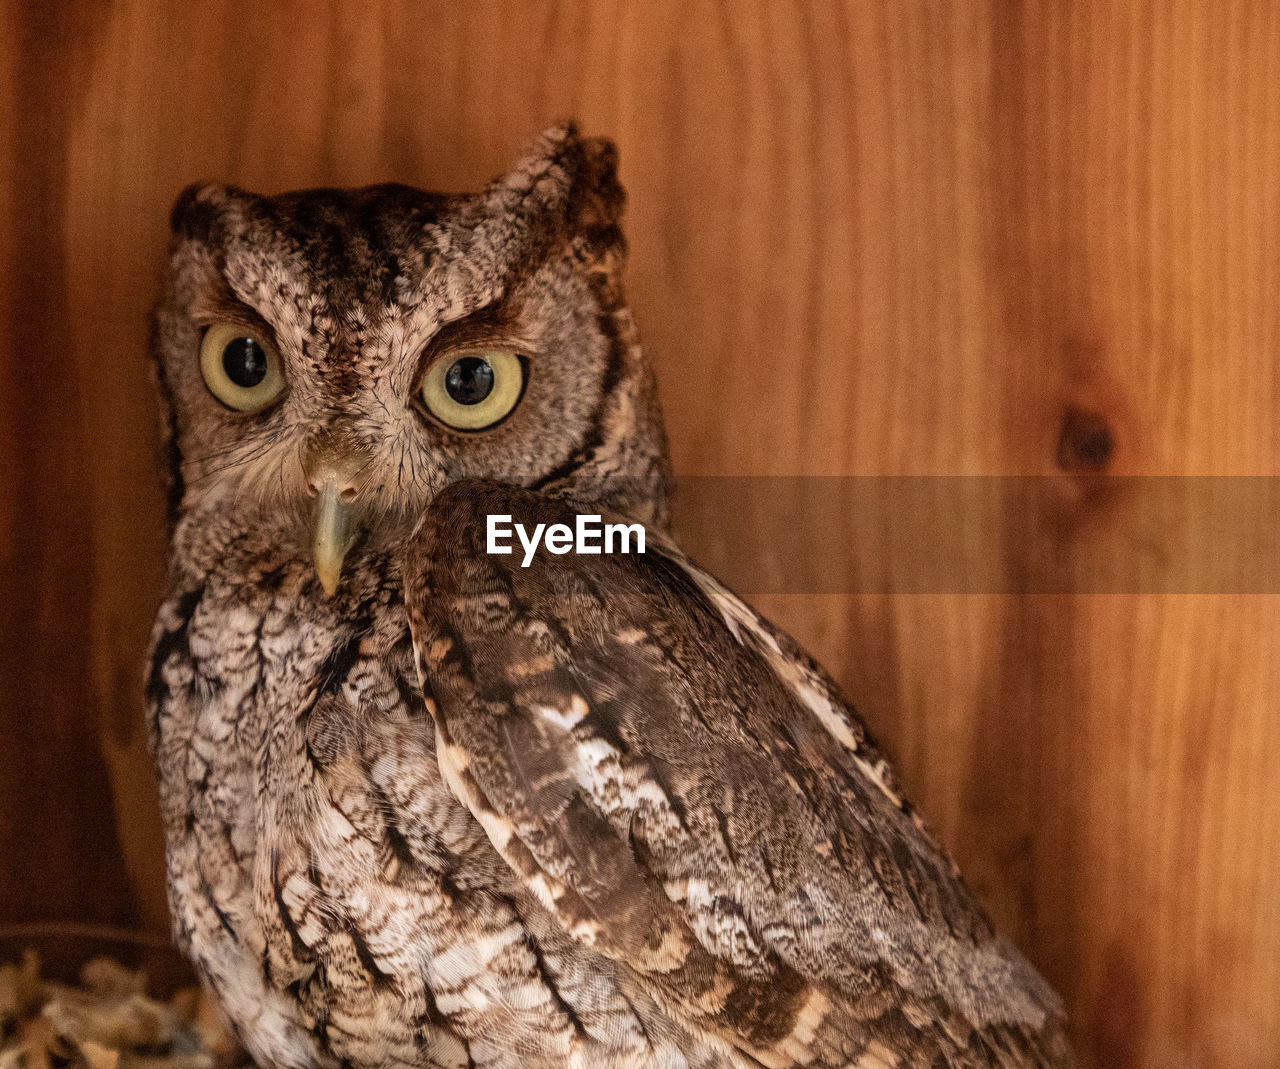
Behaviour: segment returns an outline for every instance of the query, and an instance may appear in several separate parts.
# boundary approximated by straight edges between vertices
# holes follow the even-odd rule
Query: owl
[[[152,635],[146,699],[167,840],[168,893],[177,940],[259,1064],[276,1067],[728,1067],[1069,1066],[1060,1000],[987,919],[903,795],[887,763],[832,680],[796,644],[684,556],[667,532],[670,469],[655,385],[621,289],[623,201],[613,147],[564,125],[546,132],[514,168],[477,195],[437,195],[398,185],[261,196],[215,183],[186,189],[172,210],[172,255],[153,335],[172,479],[169,587]],[[644,552],[561,552],[549,533],[587,518],[645,534]],[[534,554],[497,552],[490,519],[548,536]]]

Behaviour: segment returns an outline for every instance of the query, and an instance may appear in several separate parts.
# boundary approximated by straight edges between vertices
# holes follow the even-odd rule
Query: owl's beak
[[[356,531],[353,503],[343,499],[343,486],[336,474],[320,481],[317,489],[314,538],[314,556],[317,574],[327,595],[332,597],[339,584],[344,557],[354,541]]]

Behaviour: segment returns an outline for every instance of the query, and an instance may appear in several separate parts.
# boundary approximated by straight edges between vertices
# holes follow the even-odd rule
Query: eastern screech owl
[[[1059,999],[990,924],[902,796],[887,765],[832,681],[794,643],[686,559],[665,536],[669,467],[654,385],[620,289],[622,199],[612,146],[557,127],[479,196],[438,195],[395,185],[262,196],[215,184],[191,187],[172,210],[173,253],[155,336],[174,480],[169,592],[154,629],[147,698],[168,842],[169,892],[178,940],[263,1066],[985,1066],[1070,1064]],[[644,556],[490,555],[485,517],[504,513],[530,530],[586,512],[628,517],[650,528]]]

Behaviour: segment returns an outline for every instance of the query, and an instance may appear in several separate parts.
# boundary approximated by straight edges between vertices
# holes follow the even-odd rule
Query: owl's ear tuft
[[[563,122],[544,131],[505,174],[496,179],[490,188],[490,195],[515,195],[544,202],[562,199],[567,194],[572,176],[572,159],[579,151],[581,139],[573,122]]]
[[[545,131],[514,167],[491,186],[488,196],[494,206],[501,205],[505,210],[555,217],[574,244],[598,251],[622,246],[619,224],[626,196],[617,176],[617,152],[613,142],[604,138],[582,138],[573,122],[564,122]]]
[[[248,196],[244,191],[222,183],[205,181],[189,185],[179,195],[170,211],[170,226],[173,237],[178,240],[188,239],[210,244],[230,207]]]
[[[619,224],[625,203],[625,193],[617,177],[617,149],[613,142],[603,137],[577,140],[577,155],[568,204],[571,229],[576,238],[590,248],[599,250],[622,246],[623,240]]]

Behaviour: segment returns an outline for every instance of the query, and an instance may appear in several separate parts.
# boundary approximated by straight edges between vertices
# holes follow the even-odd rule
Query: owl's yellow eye
[[[274,346],[259,335],[233,323],[216,323],[207,329],[202,341],[200,357],[202,373],[206,384],[216,398],[229,407],[241,411],[256,411],[266,406],[280,394],[284,386],[279,355]]]
[[[512,411],[520,399],[524,382],[524,367],[520,357],[513,352],[502,350],[484,350],[460,354],[446,354],[435,361],[428,369],[420,390],[422,401],[431,415],[449,427],[470,431],[485,429],[498,423]]]

